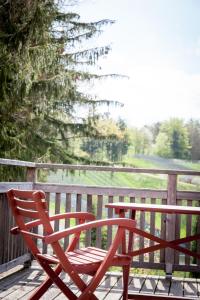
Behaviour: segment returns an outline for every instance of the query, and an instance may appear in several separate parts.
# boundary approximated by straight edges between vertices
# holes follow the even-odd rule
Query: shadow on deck
[[[129,283],[129,293],[136,295],[129,298],[131,299],[147,299],[147,295],[157,296],[160,300],[162,295],[170,299],[179,299],[179,297],[183,297],[183,299],[200,299],[200,280],[196,279],[177,278],[175,277],[171,280],[167,280],[161,276],[149,276],[131,275]],[[23,269],[6,277],[5,277],[0,280],[0,299],[7,300],[11,300],[16,299],[25,300],[29,298],[35,288],[44,280],[45,274],[37,264],[38,263],[33,263],[32,267],[28,269]],[[115,273],[107,273],[98,288],[95,294],[98,298],[102,300],[104,299],[109,300],[109,299],[116,300],[122,299],[122,278],[120,273]],[[66,299],[57,287],[53,285],[45,294],[41,299],[56,300]],[[70,282],[69,277],[66,277],[63,273],[65,283],[72,286],[71,287],[78,296],[78,290]],[[84,276],[84,280],[89,280],[88,276]]]

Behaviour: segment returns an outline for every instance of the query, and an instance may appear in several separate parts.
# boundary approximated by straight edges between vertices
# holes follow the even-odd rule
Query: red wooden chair
[[[74,213],[65,213],[52,216],[49,216],[44,192],[40,191],[22,191],[11,189],[7,194],[9,203],[16,222],[17,227],[12,228],[11,233],[16,234],[21,233],[23,236],[28,247],[35,258],[47,274],[47,278],[43,282],[29,299],[34,300],[39,299],[54,282],[66,297],[71,300],[78,299],[82,300],[93,299],[91,300],[99,299],[93,294],[109,267],[114,266],[121,266],[123,269],[123,300],[127,299],[128,280],[130,267],[132,258],[127,253],[123,241],[125,237],[125,231],[133,229],[135,225],[135,221],[127,219],[119,218],[95,221],[93,214],[80,212]],[[76,249],[77,243],[79,239],[81,232],[104,225],[109,226],[116,225],[117,229],[115,237],[108,251],[93,247],[89,247],[80,249]],[[79,225],[55,232],[50,222],[64,218],[75,218],[79,221]],[[76,286],[81,292],[81,296],[76,296],[70,288],[63,282],[59,276],[62,270],[67,273]],[[42,254],[37,245],[37,239],[41,239],[44,243],[51,245],[54,255]],[[72,235],[69,245],[65,251],[62,249],[59,239]],[[87,274],[92,276],[90,282],[86,284],[79,274]],[[44,234],[33,233],[33,231],[38,225],[42,225]],[[117,254],[117,249],[122,246],[122,254]]]

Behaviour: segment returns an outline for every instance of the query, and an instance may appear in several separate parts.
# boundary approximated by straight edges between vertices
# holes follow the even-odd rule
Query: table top
[[[191,214],[200,215],[200,207],[185,206],[167,205],[152,204],[136,203],[129,203],[118,202],[114,203],[109,203],[105,205],[107,208],[111,208],[124,210],[128,210],[128,209],[137,211],[141,211],[156,212],[174,214]]]

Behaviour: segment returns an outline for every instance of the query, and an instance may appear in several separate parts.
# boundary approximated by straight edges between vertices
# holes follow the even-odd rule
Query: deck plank
[[[105,284],[107,288],[107,292],[101,291],[103,292],[99,299],[113,300],[114,299],[119,300],[121,298],[122,292],[122,286],[121,282],[119,285],[119,281],[121,278],[121,276],[108,276],[106,279],[106,280]]]
[[[0,298],[3,299],[9,300],[18,299],[28,292],[30,289],[30,291],[35,289],[42,281],[45,277],[43,272],[40,271],[42,270],[37,269],[30,272],[26,273],[26,275],[19,278],[11,284],[8,283],[7,287],[3,288],[5,289],[0,292]]]
[[[187,277],[184,281],[184,297],[192,297],[190,296],[197,298],[199,298],[198,291],[198,287],[197,280],[192,278],[191,279],[187,279]]]
[[[173,278],[171,281],[171,283],[169,295],[172,296],[176,296],[183,297],[184,295],[184,279],[182,278]]]
[[[57,297],[61,296],[62,298],[64,297],[63,293],[59,290],[55,284],[53,284],[41,298],[41,300],[60,299]],[[71,283],[72,284],[70,280],[69,276],[64,273],[61,273],[61,278],[66,284],[68,287]],[[19,299],[22,300],[26,300],[24,299]]]
[[[131,280],[132,279],[129,285],[129,292],[134,293],[139,293],[141,290],[144,283],[146,279],[146,276],[134,275],[136,276],[131,276]]]
[[[64,274],[63,273],[63,277],[62,279],[66,284],[73,292],[74,294],[78,296],[79,294],[80,296],[80,292],[76,286],[71,280],[68,275]],[[56,290],[53,290],[53,294],[52,293],[48,296],[51,297],[53,296],[53,298],[46,298],[42,298],[42,300],[51,300],[49,299],[61,300],[66,299],[66,298],[62,292],[57,288]],[[91,278],[91,277],[87,275],[84,275],[80,277],[86,282],[90,280]],[[56,293],[56,295],[53,295],[54,294]],[[42,296],[44,297],[46,295]]]
[[[172,295],[175,299],[181,296],[183,300],[186,299],[200,299],[199,296],[200,280],[192,278],[189,279],[185,278],[177,278],[173,277],[172,280],[166,280],[165,277],[159,276],[133,275],[131,274],[129,282],[129,293],[143,296],[143,298],[152,295],[169,297],[167,296],[170,295],[169,300]],[[18,272],[0,280],[0,300],[11,300],[15,299],[23,300],[27,300],[33,292],[35,288],[37,288],[44,279],[46,275],[44,273],[38,265],[35,265],[30,268],[22,270]],[[95,293],[95,294],[99,300],[118,300],[122,299],[123,283],[121,273],[107,273],[102,280]],[[52,286],[41,298],[41,300],[62,300],[66,299],[65,297],[55,285]],[[76,286],[72,284],[69,277],[62,273],[61,276],[64,281],[73,291],[76,295],[80,294]],[[86,276],[81,277],[87,282],[92,277]]]
[[[149,276],[151,275],[147,276],[142,287],[140,291],[140,293],[145,294],[154,294],[158,283],[159,278],[157,277],[159,276]]]
[[[158,280],[157,286],[156,287],[155,294],[158,295],[168,296],[169,292],[169,287],[170,289],[171,282],[170,280],[166,280],[165,277],[161,276],[160,276]]]
[[[99,285],[99,286],[95,292],[95,296],[100,300],[102,300],[110,289],[110,287],[108,285],[107,279],[111,276],[107,275],[105,276],[104,276],[102,280]]]

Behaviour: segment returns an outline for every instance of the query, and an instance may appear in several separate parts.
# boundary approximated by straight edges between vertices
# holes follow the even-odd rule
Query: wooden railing
[[[52,164],[43,164],[6,160],[0,159],[0,165],[13,165],[27,167],[27,183],[10,183],[0,182],[0,193],[2,193],[0,200],[0,214],[1,226],[6,222],[3,235],[7,236],[7,242],[2,234],[0,238],[0,253],[5,258],[1,263],[0,269],[13,263],[13,259],[26,256],[26,249],[21,246],[22,252],[17,250],[16,243],[12,243],[14,237],[10,237],[8,230],[11,224],[7,206],[5,204],[5,191],[12,187],[40,189],[45,191],[49,205],[50,214],[58,213],[61,211],[84,211],[93,212],[98,219],[114,217],[113,211],[104,207],[106,203],[122,201],[178,205],[200,206],[200,192],[194,191],[177,191],[177,179],[179,175],[183,175],[200,176],[200,172],[196,171],[167,170],[141,169],[116,167],[85,166]],[[154,189],[137,189],[125,187],[116,187],[73,185],[69,185],[37,182],[37,173],[38,169],[60,169],[71,170],[98,171],[155,174],[165,174],[167,178],[167,188],[162,190]],[[142,212],[137,214],[137,226],[145,230],[169,240],[180,237],[184,233],[187,235],[194,231],[194,225],[196,225],[195,231],[200,233],[200,220],[189,215],[183,217],[171,215],[161,215],[158,213],[146,213]],[[187,255],[183,255],[176,251],[167,249],[155,252],[148,255],[141,255],[133,260],[133,267],[156,269],[161,269],[169,273],[175,270],[200,272],[200,261],[193,262]],[[99,247],[108,247],[112,241],[112,232],[109,228],[106,233],[98,229],[96,235],[95,244]],[[139,237],[135,237],[135,247],[143,247],[144,244],[149,246],[149,241]],[[65,223],[56,221],[54,225],[56,230],[70,225],[67,220]],[[91,232],[85,236],[86,245],[90,243],[91,239]],[[185,247],[191,249],[194,245],[188,243]],[[197,243],[196,248],[199,253],[200,250],[200,243]],[[66,246],[69,240],[65,239],[63,244]],[[45,246],[43,252],[49,251]],[[5,215],[8,217],[3,221]],[[3,245],[1,240],[4,239],[4,243]],[[2,246],[8,243],[6,247]],[[154,243],[150,242],[150,246]]]

